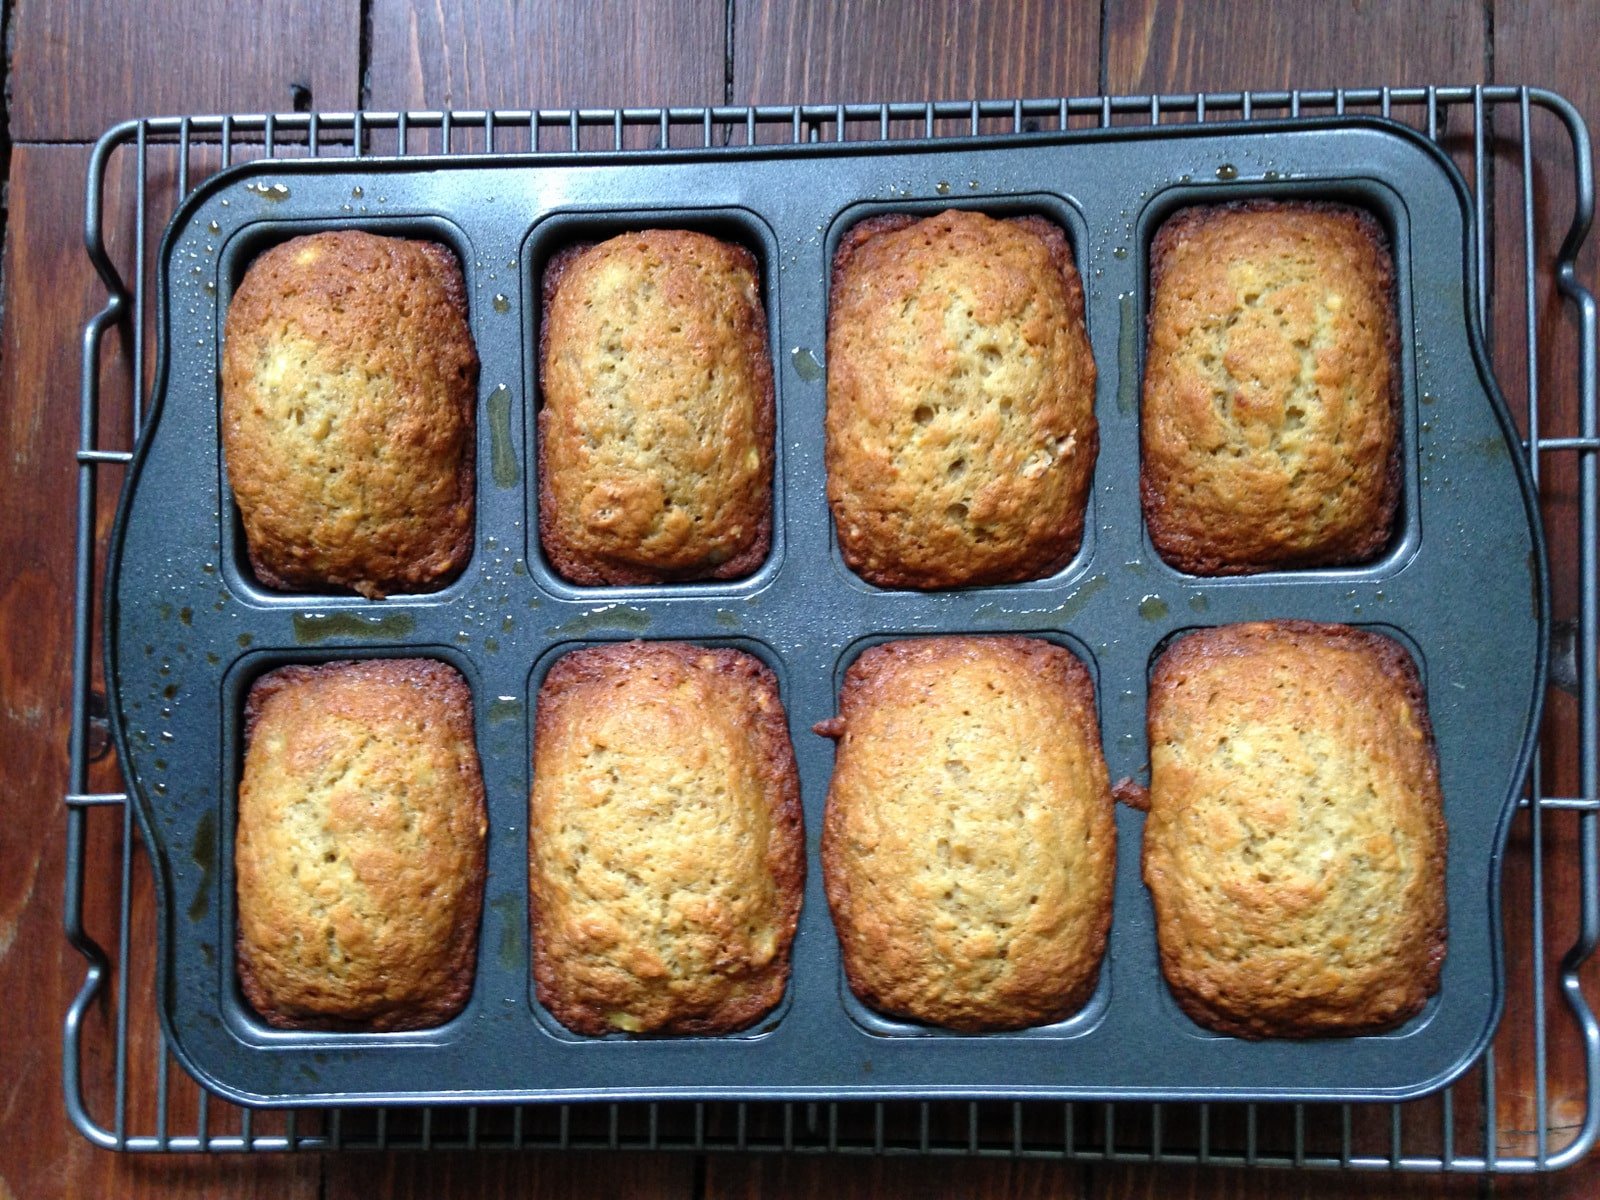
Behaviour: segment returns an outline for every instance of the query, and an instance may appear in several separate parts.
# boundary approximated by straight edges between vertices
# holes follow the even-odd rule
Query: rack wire
[[[1584,998],[1581,971],[1600,938],[1600,744],[1597,740],[1597,618],[1600,614],[1597,513],[1596,303],[1579,274],[1594,198],[1589,134],[1578,111],[1559,94],[1517,86],[1216,93],[900,104],[193,116],[128,121],[109,130],[93,149],[86,187],[85,243],[108,296],[83,329],[73,658],[64,929],[88,966],[64,1023],[63,1074],[67,1112],[95,1145],[132,1152],[388,1149],[616,1149],[959,1156],[1255,1166],[1524,1173],[1557,1169],[1584,1158],[1600,1133],[1600,1027]],[[157,1020],[154,903],[144,849],[105,734],[98,611],[111,506],[145,420],[153,363],[155,245],[168,216],[199,181],[234,162],[265,157],[607,152],[629,149],[959,137],[1142,124],[1298,118],[1343,113],[1381,114],[1415,126],[1453,155],[1473,191],[1476,318],[1520,425],[1551,548],[1554,672],[1541,743],[1504,863],[1508,1011],[1494,1044],[1463,1080],[1433,1096],[1399,1105],[1309,1105],[995,1102],[685,1103],[248,1110],[211,1095],[176,1067]]]

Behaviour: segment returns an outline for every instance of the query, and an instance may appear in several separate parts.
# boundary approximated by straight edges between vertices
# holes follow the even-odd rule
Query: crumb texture
[[[834,262],[828,319],[826,447],[828,494],[844,560],[860,576],[879,586],[929,589],[1023,581],[1050,575],[1069,562],[1081,543],[1086,502],[1098,446],[1094,401],[1096,372],[1084,324],[1083,292],[1066,237],[1058,226],[1038,216],[996,220],[979,213],[953,210],[922,220],[894,215],[861,222],[845,236]]]
[[[485,866],[485,802],[468,685],[452,667],[429,659],[373,659],[281,668],[259,678],[246,701],[247,745],[239,792],[236,843],[238,972],[246,999],[268,1024],[285,1028],[386,1031],[435,1027],[461,1011],[473,988]]]
[[[556,571],[573,582],[590,585],[738,578],[751,573],[766,558],[771,538],[774,437],[774,388],[758,267],[752,253],[737,245],[694,231],[651,229],[558,253],[544,272],[541,336],[540,525],[542,545]]]
[[[529,845],[534,966],[539,1000],[563,1025],[578,1033],[718,1034],[744,1029],[770,1012],[783,998],[803,888],[804,846],[798,779],[776,680],[764,664],[742,652],[666,642],[639,642],[572,651],[554,663],[539,691]]]
[[[251,263],[227,311],[222,371],[222,434],[230,485],[242,519],[252,570],[264,585],[282,590],[354,591],[374,599],[393,592],[435,590],[456,577],[470,556],[473,526],[475,413],[478,360],[468,323],[462,271],[452,252],[439,244],[346,230],[297,237],[264,252]]]
[[[1340,625],[1270,621],[1216,628],[1187,635],[1161,658],[1152,677],[1148,717],[1152,780],[1143,849],[1143,873],[1154,902],[1163,972],[1180,1006],[1197,1022],[1224,1033],[1254,1038],[1376,1033],[1399,1026],[1416,1014],[1438,987],[1446,943],[1445,872],[1446,837],[1436,759],[1423,690],[1409,654],[1390,638]]]
[[[1384,232],[1370,213],[1329,203],[1251,201],[1181,210],[1161,227],[1152,247],[1152,292],[1142,406],[1142,494],[1146,520],[1158,551],[1179,570],[1208,575],[1367,562],[1389,543],[1399,492],[1399,367],[1393,272]]]
[[[965,1031],[1014,1029],[1062,1020],[1082,1008],[1095,989],[1110,922],[1116,853],[1113,808],[1088,671],[1070,651],[1035,638],[964,636],[907,640],[871,647],[851,666],[841,694],[841,715],[818,730],[839,740],[821,847],[826,889],[850,985],[862,1002],[887,1015]]]

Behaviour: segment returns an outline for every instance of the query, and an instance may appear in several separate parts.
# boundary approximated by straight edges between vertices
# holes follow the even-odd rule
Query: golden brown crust
[[[1367,562],[1388,546],[1400,492],[1400,366],[1393,269],[1384,232],[1370,212],[1334,203],[1253,200],[1183,209],[1163,223],[1152,245],[1151,297],[1141,420],[1143,508],[1153,543],[1166,561],[1191,574],[1223,575]]]
[[[552,258],[543,275],[540,344],[539,481],[541,545],[557,573],[580,585],[620,585],[744,577],[764,562],[771,544],[775,412],[774,385],[757,261],[744,247],[692,231],[651,229],[566,249]]]
[[[1100,744],[1092,680],[1072,652],[1038,639],[1000,635],[906,639],[869,648],[849,668],[840,697],[841,716],[816,726],[816,732],[839,740],[822,839],[824,881],[850,988],[864,1003],[886,1014],[964,1031],[1017,1029],[1062,1020],[1083,1007],[1095,989],[1111,920],[1116,838],[1112,799]]]
[[[932,589],[1044,578],[1063,567],[1078,552],[1099,437],[1094,411],[1095,368],[1084,322],[1083,290],[1065,234],[1055,224],[1036,215],[996,220],[975,212],[951,210],[924,220],[896,213],[860,222],[845,235],[834,258],[828,316],[827,437],[828,494],[843,557],[854,572],[878,586]]]
[[[1189,634],[1162,656],[1152,676],[1148,719],[1152,774],[1142,869],[1154,903],[1163,972],[1178,1003],[1194,1021],[1223,1033],[1250,1038],[1371,1034],[1402,1026],[1437,989],[1446,946],[1445,868],[1446,834],[1431,725],[1423,690],[1410,655],[1390,638],[1346,626],[1279,620],[1221,627]]]
[[[723,1034],[746,1028],[771,1011],[783,998],[804,883],[804,833],[797,771],[776,681],[770,670],[747,653],[672,642],[634,642],[573,651],[555,662],[539,689],[530,824],[530,912],[538,999],[563,1025],[577,1033]]]
[[[246,745],[236,829],[237,971],[246,1000],[268,1025],[289,1029],[392,1031],[434,1027],[457,1015],[472,993],[485,872],[486,803],[474,738],[471,689],[454,668],[428,659],[371,659],[282,667],[258,678],[245,702]]]
[[[464,280],[453,252],[439,244],[344,230],[297,237],[265,251],[252,262],[228,308],[222,370],[222,434],[230,484],[241,515],[252,571],[264,585],[281,590],[352,590],[374,599],[395,591],[434,591],[457,576],[471,554],[474,505],[477,356],[468,324]]]

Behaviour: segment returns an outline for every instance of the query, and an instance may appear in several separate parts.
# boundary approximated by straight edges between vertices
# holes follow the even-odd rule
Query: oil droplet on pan
[[[631,605],[611,604],[585,613],[555,627],[553,633],[584,634],[598,630],[617,629],[633,632],[643,632],[649,629],[651,621],[650,613]]]
[[[520,471],[512,443],[510,418],[511,410],[511,392],[501,383],[490,394],[486,403],[491,437],[491,475],[497,487],[508,488],[516,486],[520,478]]]
[[[317,643],[337,636],[403,638],[414,630],[415,620],[410,614],[400,613],[369,617],[350,613],[310,613],[295,613],[292,619],[296,643],[303,645]]]
[[[1167,616],[1168,612],[1168,604],[1158,595],[1153,594],[1144,596],[1138,607],[1139,614],[1144,619],[1150,621],[1157,621]]]
[[[1137,368],[1138,339],[1140,332],[1137,319],[1136,298],[1134,293],[1124,293],[1119,297],[1120,313],[1120,323],[1118,346],[1118,368],[1119,376],[1117,400],[1118,411],[1123,414],[1131,414],[1135,411],[1139,382]]]
[[[824,369],[823,365],[809,348],[797,346],[793,348],[791,357],[796,372],[803,380],[814,381],[822,378],[824,374]]]
[[[509,298],[503,293],[496,293],[492,301],[494,310],[498,313],[504,313],[508,312],[510,307]]]
[[[1237,167],[1230,163],[1224,163],[1217,168],[1216,175],[1219,180],[1230,181],[1238,178],[1239,173]]]

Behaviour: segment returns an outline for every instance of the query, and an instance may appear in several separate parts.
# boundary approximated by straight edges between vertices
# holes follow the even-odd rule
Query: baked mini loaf
[[[821,844],[825,884],[850,987],[864,1003],[885,1014],[964,1031],[1015,1029],[1062,1020],[1082,1008],[1095,989],[1111,917],[1115,862],[1115,825],[1090,676],[1072,652],[1036,638],[956,635],[897,641],[868,648],[847,671],[837,718],[818,725],[816,732],[839,739]]]
[[[538,1001],[562,1024],[577,1033],[721,1034],[747,1028],[778,1005],[785,989],[803,887],[804,849],[798,777],[776,681],[769,669],[747,653],[671,642],[631,643],[576,650],[553,664],[538,693],[530,824],[531,925]]]
[[[1066,237],[1057,225],[1036,216],[997,220],[975,212],[952,210],[921,220],[903,214],[862,221],[845,235],[835,256],[828,318],[826,448],[828,495],[844,560],[863,579],[883,587],[930,589],[1023,581],[1051,575],[1071,559],[1081,543],[1086,502],[1098,446],[1094,401],[1096,372],[1085,328],[1083,292]]]
[[[246,1000],[267,1023],[281,1028],[379,1031],[417,1029],[440,1025],[460,1011],[472,991],[485,870],[486,803],[474,738],[471,692],[457,670],[429,659],[371,659],[279,668],[257,679],[246,702],[246,744],[236,828],[237,970]]]
[[[543,273],[539,434],[540,537],[554,570],[575,583],[593,585],[738,578],[753,572],[767,556],[771,537],[775,390],[756,258],[741,246],[688,230],[647,229],[557,253]]]
[[[1162,968],[1176,1001],[1195,1021],[1219,1032],[1253,1038],[1376,1033],[1402,1025],[1437,991],[1446,944],[1445,870],[1446,836],[1436,758],[1424,694],[1409,654],[1390,638],[1346,626],[1282,621],[1225,626],[1189,634],[1163,655],[1152,674],[1148,714],[1151,776],[1142,868],[1155,905]]]
[[[356,592],[375,599],[388,593],[434,591],[456,577],[470,556],[474,513],[475,402],[478,359],[469,327],[461,269],[452,252],[440,244],[344,230],[294,238],[266,251],[252,262],[228,307],[222,367],[222,435],[229,481],[241,516],[253,573],[269,588]]]
[[[1398,340],[1391,261],[1385,235],[1370,213],[1329,203],[1248,201],[1183,209],[1165,222],[1154,239],[1142,414],[1142,500],[1149,533],[1161,556],[1180,570],[1201,576],[1368,562],[1389,544],[1400,489]]]

